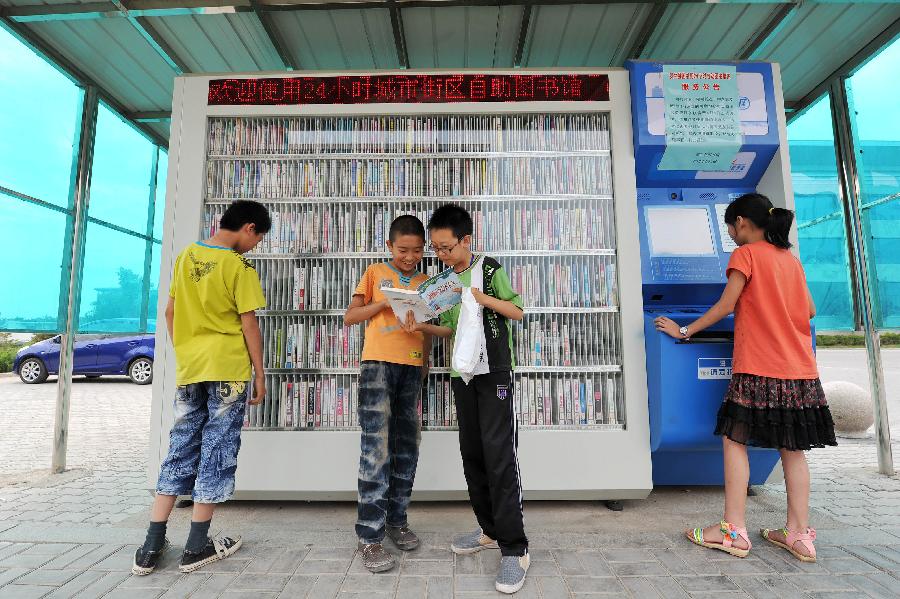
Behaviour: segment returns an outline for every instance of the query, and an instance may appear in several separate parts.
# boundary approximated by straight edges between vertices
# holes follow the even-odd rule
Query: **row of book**
[[[365,324],[344,327],[341,316],[313,316],[300,319],[287,316],[264,317],[261,327],[264,335],[264,363],[266,368],[283,369],[333,369],[358,368],[363,347]],[[431,363],[439,367],[448,367],[451,348],[449,339],[434,338],[431,344]]]
[[[538,375],[518,377],[513,396],[518,408],[517,412],[519,424],[551,426],[556,425],[570,426],[604,424],[621,424],[618,393],[619,379],[617,375],[598,375],[594,377],[584,377],[584,375],[568,375],[562,376]]]
[[[338,368],[357,368],[360,363],[360,356],[363,346],[363,328],[359,326],[345,327],[340,317],[313,316],[295,320],[286,325],[284,319],[262,319],[260,327],[263,335],[263,359],[266,368],[306,368],[315,369]]]
[[[472,214],[474,228],[472,246],[475,251],[508,251],[609,249],[616,247],[611,202],[590,202],[586,200],[565,201],[505,202],[490,203],[458,202]],[[427,225],[432,213],[443,202],[399,203],[379,204],[274,204],[269,206],[273,226],[254,252],[266,254],[385,252],[391,222],[398,216],[411,213]],[[204,215],[203,233],[211,237],[217,232],[221,217],[227,207],[223,204],[207,205]]]
[[[210,118],[208,132],[208,151],[210,155],[363,153],[369,154],[404,153],[410,154],[460,152],[595,151],[609,149],[608,115],[604,113],[575,113],[571,114],[373,116],[347,117],[278,117]]]
[[[559,194],[610,195],[612,191],[610,156],[558,156],[536,157],[524,156],[485,158],[405,158],[249,159],[209,160],[207,166],[207,197],[211,199],[283,199],[288,198],[383,197],[424,196],[433,197],[487,195],[536,195]]]
[[[617,284],[614,257],[597,255],[570,256],[516,256],[500,258],[513,287],[520,294],[526,307],[596,308],[617,306]],[[309,257],[290,261],[277,259],[255,258],[254,263],[262,284],[268,310],[289,311],[324,310],[346,310],[359,282],[368,265],[382,260],[369,258],[330,259]],[[433,257],[427,257],[420,264],[419,270],[430,277],[444,270],[445,266]]]
[[[564,427],[624,424],[624,414],[620,406],[620,378],[617,374],[579,375],[517,374],[514,378],[512,397],[519,426]],[[245,413],[244,426],[248,428],[347,429],[358,427],[359,388],[357,375],[287,375],[269,376],[267,386],[269,391],[263,403],[249,408]],[[416,406],[422,427],[429,429],[457,427],[456,407],[448,374],[433,374],[426,380]]]
[[[621,357],[618,339],[619,318],[617,313],[530,314],[526,312],[524,320],[513,324],[514,343],[516,362],[519,366],[551,367],[587,367],[595,365],[612,366],[620,364]],[[264,337],[264,363],[267,368],[296,369],[355,368],[359,366],[363,342],[363,325],[345,326],[340,315],[291,316],[263,317],[261,326]],[[434,339],[432,351],[432,366],[445,368],[450,366],[451,347],[447,339]]]
[[[502,260],[513,289],[519,293],[527,310],[528,306],[543,307],[585,308],[617,306],[617,282],[614,258],[610,256],[564,256],[562,257],[509,257]]]
[[[599,365],[621,365],[621,353],[618,335],[620,323],[618,313],[532,314],[526,314],[514,329],[516,363],[520,366],[549,367],[571,367]]]
[[[275,260],[258,258],[253,261],[259,275],[269,310],[290,311],[325,310],[346,310],[366,269],[370,264],[381,261],[367,258],[339,259],[303,258],[296,261]],[[446,268],[434,258],[429,258],[421,263],[419,270],[429,276],[437,274]]]

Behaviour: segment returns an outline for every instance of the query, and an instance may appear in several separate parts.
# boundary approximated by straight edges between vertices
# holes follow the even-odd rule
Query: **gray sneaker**
[[[419,545],[419,540],[416,534],[410,530],[408,526],[405,525],[401,527],[386,526],[386,530],[387,534],[391,539],[397,548],[403,551],[410,551],[416,549]]]
[[[453,553],[463,555],[476,553],[485,549],[495,549],[499,548],[497,542],[483,533],[482,529],[479,528],[473,532],[455,537],[451,544],[451,549]]]
[[[383,548],[382,543],[376,543],[366,544],[359,540],[358,549],[362,556],[365,568],[374,573],[387,571],[392,569],[396,563],[395,558]]]
[[[530,557],[527,552],[524,556],[502,556],[501,558],[499,571],[495,581],[495,586],[496,590],[502,593],[509,594],[515,593],[522,588],[530,562]]]

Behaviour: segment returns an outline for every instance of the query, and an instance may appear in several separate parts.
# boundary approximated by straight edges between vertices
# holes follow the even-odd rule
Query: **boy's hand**
[[[266,393],[266,385],[264,376],[257,376],[254,378],[253,389],[253,394],[247,403],[250,405],[257,405],[261,403],[265,397]]]
[[[411,310],[407,312],[406,319],[400,323],[404,331],[408,333],[416,333],[419,329],[417,328],[418,324],[415,319],[414,312]]]
[[[477,303],[483,306],[487,306],[493,298],[482,291],[478,289],[473,287],[471,290],[473,296]]]

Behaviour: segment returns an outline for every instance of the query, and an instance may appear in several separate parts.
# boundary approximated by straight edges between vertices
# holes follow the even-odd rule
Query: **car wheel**
[[[132,382],[139,385],[144,385],[152,383],[153,369],[153,363],[149,358],[141,357],[133,361],[128,368],[128,375]]]
[[[39,384],[46,381],[49,374],[43,362],[37,358],[28,358],[22,362],[19,368],[19,376],[23,383],[30,384]]]

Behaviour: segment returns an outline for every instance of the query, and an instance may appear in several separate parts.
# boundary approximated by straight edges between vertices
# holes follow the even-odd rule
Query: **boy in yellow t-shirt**
[[[344,318],[345,325],[353,325],[367,320],[359,383],[359,420],[361,428],[361,451],[358,482],[358,517],[356,532],[365,567],[374,573],[394,568],[396,559],[381,545],[386,532],[398,549],[408,551],[416,548],[420,541],[408,527],[407,512],[417,466],[420,436],[418,402],[422,381],[427,375],[431,341],[428,335],[404,330],[381,290],[385,287],[416,289],[427,277],[416,270],[424,253],[425,231],[423,223],[415,216],[405,215],[397,218],[391,223],[387,245],[392,255],[391,261],[371,265],[364,274],[355,291]]]
[[[230,205],[221,218],[219,232],[204,242],[195,242],[183,250],[176,259],[165,315],[169,336],[173,343],[177,361],[175,413],[168,454],[161,467],[147,536],[143,545],[135,551],[132,570],[137,575],[151,574],[168,544],[165,535],[167,522],[177,496],[191,494],[194,500],[191,527],[179,568],[183,572],[189,572],[235,553],[241,546],[241,537],[207,538],[215,504],[228,500],[233,493],[241,430],[246,403],[256,405],[262,401],[266,392],[262,357],[261,335],[255,311],[266,306],[257,271],[242,255],[255,248],[272,226],[268,211],[262,204],[250,201],[237,201]],[[252,399],[248,383],[251,374],[251,361],[255,375]]]

